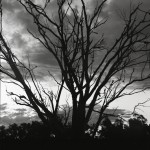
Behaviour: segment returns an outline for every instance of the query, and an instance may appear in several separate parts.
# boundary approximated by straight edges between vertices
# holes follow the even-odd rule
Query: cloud
[[[40,120],[35,116],[31,117],[23,116],[19,116],[13,119],[11,117],[7,116],[2,116],[4,117],[0,117],[0,125],[4,125],[7,126],[14,123],[18,124],[25,123],[29,123],[35,120]]]
[[[28,14],[18,1],[12,0],[14,1],[9,1],[5,0],[7,1],[3,1],[3,11],[4,9],[3,16],[3,20],[4,18],[3,24],[4,28],[4,32],[12,50],[14,53],[23,63],[28,64],[28,59],[29,59],[31,64],[39,67],[40,69],[39,68],[36,75],[38,76],[36,77],[41,79],[48,75],[47,68],[47,67],[52,68],[53,71],[58,69],[56,61],[52,55],[35,39],[27,32],[27,28],[28,29],[34,34],[38,35],[37,29],[34,23],[32,16]],[[56,2],[51,2],[51,5],[48,7],[52,9],[50,10],[55,12]],[[4,64],[3,62],[3,66],[7,67],[9,69],[5,62]]]
[[[136,6],[141,3],[142,3],[142,9],[146,10],[149,9],[150,3],[150,1],[148,0],[125,0],[127,1],[121,0],[112,0],[111,3],[112,8],[115,9],[113,8],[118,9],[123,9],[121,10],[126,9],[124,10],[128,11],[130,7],[130,3],[132,6]]]
[[[16,10],[21,9],[21,5],[16,1],[18,0],[10,0],[12,1],[8,0],[3,0],[2,2],[2,6],[4,10],[10,11],[11,13],[15,13]]]
[[[45,65],[45,66],[49,65],[54,66],[58,66],[57,63],[57,62],[53,55],[46,49],[41,45],[38,45],[38,47],[35,47],[33,52],[29,52],[31,60],[31,62],[33,62],[37,64],[39,65],[37,66],[41,66]]]
[[[7,115],[8,111],[8,104],[6,103],[2,103],[4,104],[0,104],[0,117],[2,117],[6,115]]]
[[[11,17],[13,16],[14,17],[13,20],[14,18],[14,23],[16,22],[20,24],[22,24],[22,27],[23,25],[25,29],[29,28],[33,30],[31,31],[35,31],[36,28],[35,27],[33,21],[32,16],[28,14],[22,6],[17,0],[13,0],[9,1],[10,0],[4,0],[6,1],[2,1],[3,13],[6,14],[4,13],[8,13],[12,16]],[[11,18],[8,15],[9,19]]]
[[[123,109],[107,109],[105,113],[108,114],[113,115],[111,114],[118,116],[116,115],[121,116],[125,119],[129,119],[131,117],[130,113],[131,115],[131,112]],[[118,118],[116,117],[111,116],[109,117],[112,122],[113,122]]]
[[[25,115],[27,111],[26,109],[22,108],[23,109],[19,108],[14,110],[17,112],[13,113],[12,118],[14,115],[15,119],[17,117],[21,117],[25,116]]]
[[[25,56],[27,53],[27,56],[30,52],[31,58],[33,63],[35,63],[43,65],[52,64],[50,65],[55,66],[57,65],[55,60],[53,56],[48,52],[45,49],[42,45],[27,32],[27,28],[29,30],[38,37],[37,27],[34,23],[34,21],[31,15],[28,14],[20,3],[14,0],[12,1],[7,1],[7,0],[3,2],[3,7],[4,11],[3,16],[4,14],[4,28],[5,32],[3,32],[7,34],[7,39],[8,39],[12,49],[17,53],[14,54]],[[48,8],[51,8],[49,13],[53,12],[52,13],[52,14],[58,9],[55,9],[57,5],[56,6],[56,1],[52,1],[49,6]]]
[[[28,30],[34,34],[37,34],[38,33],[37,30],[38,32],[37,27],[34,23],[34,21],[31,15],[30,15],[25,11],[24,10],[20,10],[20,12],[16,13],[16,19],[20,24],[21,22],[21,24],[24,28],[25,31]]]
[[[108,114],[108,116],[113,123],[117,118],[118,115],[122,115],[125,116],[126,119],[130,117],[129,116],[124,114],[130,114],[130,112],[124,109],[113,109],[109,108],[107,109],[106,109],[104,113],[107,114]],[[89,123],[91,124],[96,123],[99,116],[100,115],[96,112],[93,112],[91,118],[90,122]],[[98,106],[94,109],[98,111],[99,111],[100,107],[101,106]],[[112,116],[113,115],[115,116]]]
[[[7,126],[14,123],[18,124],[23,123],[28,123],[33,121],[34,120],[39,120],[39,119],[36,114],[29,115],[32,113],[27,110],[28,109],[22,108],[17,108],[19,109],[14,109],[14,111],[10,113],[8,110],[5,112],[5,115],[1,115],[0,118],[0,125],[5,125]],[[6,105],[5,103],[4,106]]]
[[[0,109],[1,111],[5,111],[7,108],[7,103],[3,103],[5,104],[0,104]]]
[[[125,0],[127,1],[119,0],[110,0],[105,7],[104,7],[102,12],[100,16],[103,18],[108,18],[106,23],[98,30],[99,34],[104,33],[104,35],[107,45],[109,45],[118,38],[123,30],[125,24],[123,20],[123,17],[121,16],[121,12],[123,12],[128,16],[130,12],[130,5],[132,5],[132,7],[131,9],[135,8],[140,2],[142,2],[141,9],[147,11],[145,10],[149,10],[150,5],[150,1],[148,0]],[[137,20],[138,18],[139,20],[143,18],[143,14],[141,13],[142,14],[138,14]],[[150,33],[150,29],[149,27],[148,31],[144,31],[147,33],[149,31]]]
[[[16,48],[21,49],[23,48],[21,47],[25,47],[29,44],[28,43],[23,37],[21,33],[17,32],[14,32],[16,33],[13,33],[12,37],[13,37],[10,42],[10,43],[16,47]]]
[[[7,1],[3,1],[4,13],[7,12],[7,23],[11,23],[9,24],[11,25],[7,27],[10,28],[12,24],[13,25],[11,29],[13,31],[8,31],[10,37],[10,42],[13,46],[15,50],[16,54],[18,54],[23,62],[27,63],[27,56],[28,58],[28,55],[30,60],[33,65],[39,66],[39,68],[35,72],[38,78],[43,79],[47,79],[43,77],[47,77],[48,75],[47,69],[48,70],[49,70],[58,76],[60,76],[60,72],[58,68],[58,65],[55,58],[37,41],[32,37],[32,39],[27,30],[28,29],[34,34],[38,36],[37,28],[34,23],[32,16],[28,14],[18,1],[12,0],[13,1],[5,0]],[[104,33],[105,35],[107,45],[108,44],[118,36],[119,36],[123,28],[123,23],[121,19],[118,14],[119,9],[120,10],[124,10],[128,13],[129,8],[130,0],[122,1],[124,0],[108,0],[108,1],[105,5],[102,11],[101,18],[109,17],[108,18],[108,20],[105,25],[104,25],[98,30],[99,34]],[[47,13],[49,16],[54,18],[57,23],[58,16],[57,13],[58,9],[57,5],[57,1],[55,0],[56,1],[51,1],[47,9]],[[98,0],[87,0],[89,1],[85,1],[89,14],[90,14],[94,11],[97,4],[102,2],[102,0],[96,1]],[[143,9],[148,9],[150,5],[150,1],[148,0],[142,0],[143,4]],[[77,7],[78,8],[82,7],[81,6],[79,0],[77,1],[73,0],[73,8]],[[135,5],[138,4],[139,0],[135,0],[131,2]],[[49,35],[52,39],[51,35]]]

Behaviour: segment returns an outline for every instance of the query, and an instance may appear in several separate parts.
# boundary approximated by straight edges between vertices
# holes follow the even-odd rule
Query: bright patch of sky
[[[114,102],[110,104],[109,108],[112,109],[124,109],[132,112],[135,106],[139,103],[141,103],[149,99],[150,97],[150,91],[146,91],[144,92],[143,92],[129,96],[125,96],[114,101]],[[7,103],[8,104],[8,108],[9,112],[14,112],[14,109],[19,108],[24,108],[31,111],[31,108],[25,107],[27,106],[23,106],[17,105],[14,101],[13,103],[12,97],[8,96],[6,90],[10,92],[18,93],[19,94],[23,94],[23,92],[19,87],[12,85],[14,84],[9,84],[9,85],[5,83],[1,83],[1,104]],[[142,114],[147,118],[149,123],[150,123],[150,115],[149,111],[150,107],[150,101],[149,101],[142,106],[137,107],[136,111],[141,114]],[[64,90],[61,97],[60,103],[61,105],[66,104],[66,100],[68,100],[68,101],[71,106],[71,97],[69,93],[65,90]],[[49,89],[54,91],[56,94],[58,86],[53,86],[50,88],[49,84],[46,83],[46,82],[42,84],[45,89]],[[129,92],[129,90],[126,90],[126,92]],[[31,113],[32,115],[32,112]]]

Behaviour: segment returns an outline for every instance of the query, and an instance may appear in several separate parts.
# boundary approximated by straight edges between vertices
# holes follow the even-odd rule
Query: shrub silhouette
[[[5,126],[1,126],[0,129],[0,140],[20,140],[18,141],[31,139],[35,140],[36,139],[45,139],[49,137],[50,137],[50,135],[47,131],[47,128],[40,122],[34,121],[31,123],[23,123],[19,125],[15,124],[15,123],[8,126],[10,127],[6,128]]]
[[[128,138],[132,139],[133,140],[146,140],[148,137],[150,133],[148,130],[147,120],[146,117],[145,119],[143,115],[135,114],[134,113],[133,118],[130,118],[128,122],[129,122],[129,127],[127,129]]]
[[[85,145],[89,145],[92,143],[93,146],[97,145],[109,147],[111,144],[115,146],[115,145],[123,142],[126,146],[129,143],[134,145],[134,149],[136,144],[138,144],[137,148],[143,141],[142,149],[144,149],[147,145],[144,143],[149,143],[150,135],[150,125],[146,124],[147,120],[141,115],[135,114],[132,119],[131,117],[128,121],[128,125],[125,125],[124,121],[122,119],[118,118],[112,123],[110,119],[107,116],[102,122],[102,127],[100,131],[99,132],[99,138],[92,138],[89,133],[93,130],[89,130],[90,132],[85,134],[85,137],[83,141],[75,141],[71,140],[71,125],[65,126],[64,129],[64,134],[62,138],[60,139],[56,137],[52,134],[50,134],[54,132],[49,132],[42,122],[34,121],[31,123],[23,123],[19,125],[15,124],[10,124],[8,128],[4,126],[0,126],[0,143],[5,143],[9,146],[11,141],[13,143],[20,141],[23,145],[27,145],[27,146],[31,144],[37,147],[41,147],[45,145],[51,146],[51,145],[55,143],[55,146],[59,146],[65,143],[65,145],[76,146],[79,144]],[[57,142],[61,142],[61,144],[57,144]]]
[[[0,140],[6,139],[7,133],[6,127],[3,125],[4,126],[0,126]]]
[[[99,139],[114,141],[128,141],[128,142],[132,141],[136,142],[137,141],[148,141],[146,140],[150,139],[150,125],[147,125],[147,120],[143,115],[135,114],[134,113],[133,117],[128,120],[128,126],[121,118],[117,118],[113,124],[107,116],[102,122],[102,127],[100,131],[99,132]]]

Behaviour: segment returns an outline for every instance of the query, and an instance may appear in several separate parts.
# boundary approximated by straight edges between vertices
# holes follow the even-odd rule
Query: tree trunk
[[[75,112],[76,116],[72,116],[76,118],[73,118],[72,127],[73,138],[76,139],[83,139],[84,138],[85,126],[85,106],[83,102],[82,104],[80,104],[78,105],[78,109],[76,111],[78,112]]]
[[[92,137],[94,137],[95,136],[99,126],[103,118],[103,115],[105,108],[101,108],[101,109],[98,120],[97,119],[96,125],[94,129],[94,133],[93,131]]]
[[[64,127],[61,121],[62,120],[58,120],[60,119],[55,115],[54,116],[49,118],[49,121],[48,126],[51,132],[53,132],[56,136],[57,137],[63,137],[64,131]]]

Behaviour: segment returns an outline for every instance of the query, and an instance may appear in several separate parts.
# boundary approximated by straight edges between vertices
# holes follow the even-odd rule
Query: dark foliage
[[[81,146],[89,148],[90,146],[94,148],[98,146],[102,148],[103,146],[104,148],[102,149],[113,148],[118,149],[119,147],[123,147],[120,149],[125,149],[123,148],[129,149],[132,147],[137,149],[141,149],[148,150],[150,147],[149,141],[150,139],[150,125],[147,125],[146,122],[147,120],[141,115],[135,114],[133,117],[128,120],[128,125],[126,125],[122,119],[116,119],[114,123],[112,123],[108,117],[103,120],[101,130],[98,131],[98,136],[94,138],[91,137],[90,134],[92,131],[92,126],[90,132],[86,132],[84,137],[82,140],[76,139],[71,139],[71,126],[67,125],[69,126],[64,127],[65,131],[63,137],[55,137],[55,135],[51,132],[47,132],[47,128],[43,125],[43,123],[35,121],[31,123],[23,123],[19,125],[15,124],[11,124],[7,129],[5,126],[1,126],[0,129],[0,145],[2,149],[2,150],[9,149],[13,147],[20,149],[29,149],[33,147],[35,149],[47,149],[46,147],[56,146],[54,147],[56,148],[60,148],[65,147],[65,149],[69,148],[70,147],[78,148],[78,146],[82,147]]]

